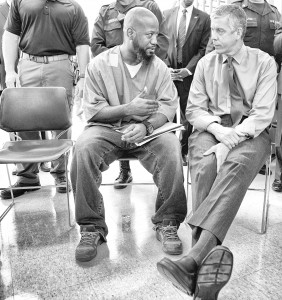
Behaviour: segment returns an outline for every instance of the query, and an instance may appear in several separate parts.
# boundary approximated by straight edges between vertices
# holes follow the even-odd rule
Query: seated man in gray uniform
[[[107,169],[111,163],[126,153],[135,156],[146,169],[151,173],[158,188],[155,213],[152,217],[152,221],[155,226],[157,239],[162,242],[162,250],[169,254],[182,254],[182,244],[177,234],[177,229],[186,216],[187,209],[185,192],[183,182],[183,174],[180,144],[176,136],[172,133],[166,133],[141,146],[135,144],[142,141],[144,137],[150,135],[154,129],[158,128],[174,118],[178,102],[177,92],[165,63],[155,55],[159,30],[159,24],[155,15],[146,8],[137,7],[132,9],[126,14],[124,22],[124,39],[122,45],[116,46],[98,55],[91,61],[86,70],[84,94],[84,112],[88,125],[77,141],[71,169],[72,184],[75,197],[75,206],[76,220],[81,229],[81,239],[76,251],[76,260],[81,261],[89,261],[96,256],[98,244],[105,241],[108,230],[105,220],[105,212],[102,194],[98,191],[102,180],[101,172]]]

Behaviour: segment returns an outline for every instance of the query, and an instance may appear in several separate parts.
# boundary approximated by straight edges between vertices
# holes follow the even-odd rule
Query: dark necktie
[[[228,65],[228,77],[230,94],[231,104],[231,108],[230,112],[232,120],[234,126],[238,125],[243,115],[243,100],[241,96],[237,85],[238,81],[236,77],[236,73],[235,73],[233,64],[232,63],[233,59],[232,57],[228,57],[227,61]]]
[[[177,61],[178,63],[182,63],[182,48],[184,44],[186,35],[186,14],[187,10],[185,9],[184,8],[182,12],[183,14],[181,17],[179,24],[178,32],[177,47]]]

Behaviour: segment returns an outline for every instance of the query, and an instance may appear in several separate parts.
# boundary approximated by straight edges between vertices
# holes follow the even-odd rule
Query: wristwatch
[[[146,136],[148,136],[152,134],[154,130],[154,128],[152,124],[150,122],[146,120],[145,120],[141,123],[145,125],[146,129]]]

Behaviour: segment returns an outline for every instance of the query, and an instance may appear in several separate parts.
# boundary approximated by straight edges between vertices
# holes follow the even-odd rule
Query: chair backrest
[[[32,131],[66,130],[72,125],[71,116],[71,112],[69,107],[65,88],[61,87],[23,87],[21,88],[6,88],[1,95],[0,112],[0,128],[8,132]]]

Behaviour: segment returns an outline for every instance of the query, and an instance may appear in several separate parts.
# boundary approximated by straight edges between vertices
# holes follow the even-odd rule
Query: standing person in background
[[[279,27],[279,23],[281,15],[276,7],[265,0],[233,0],[232,3],[241,7],[245,12],[247,16],[247,27],[246,34],[244,40],[245,45],[253,48],[257,48],[268,53],[270,55],[275,57],[278,65],[280,66],[281,62],[279,58],[275,56],[273,45],[275,30]],[[281,185],[280,176],[280,172],[276,173],[275,178],[273,185],[273,190],[277,189]],[[259,172],[259,173],[264,175],[266,168],[265,164]]]
[[[232,3],[241,7],[245,12],[247,16],[247,25],[246,34],[244,38],[244,43],[245,45],[253,48],[257,48],[268,53],[269,55],[273,56],[275,55],[273,45],[275,30],[279,27],[279,23],[281,15],[278,10],[275,6],[270,4],[265,0],[233,0]]]
[[[6,22],[9,11],[11,0],[8,0],[0,4],[0,89],[1,93],[6,87],[5,78],[6,77],[5,70],[3,54],[2,49],[2,39],[4,31],[4,27]]]
[[[163,15],[157,4],[152,0],[118,0],[110,4],[104,5],[100,9],[99,15],[94,24],[91,41],[91,50],[93,57],[117,45],[121,45],[123,42],[123,22],[126,14],[132,7],[143,7],[148,9],[157,17],[159,24],[159,33],[157,42],[156,55],[163,60],[166,59],[169,43]],[[125,183],[129,183],[133,180],[129,163],[129,161],[120,161],[120,175],[116,178],[114,187],[117,189],[121,189],[126,187]]]
[[[185,114],[188,97],[189,92],[196,66],[199,60],[204,56],[210,35],[210,18],[208,14],[198,9],[193,7],[194,0],[181,0],[181,4],[168,10],[164,11],[164,14],[170,41],[168,52],[168,65],[171,69],[171,75],[177,89],[180,100],[180,104],[182,120],[183,125],[186,123],[181,140],[183,165],[187,165],[188,142],[188,138],[192,131],[192,126],[186,121]]]
[[[4,27],[6,22],[12,0],[8,0],[0,4],[0,93],[2,93],[3,89],[6,88],[5,78],[6,78],[5,68],[3,55],[2,46],[2,39],[4,31]],[[49,163],[47,162],[42,162],[40,165],[40,169],[44,172],[49,172],[50,170]],[[42,139],[46,139],[45,132],[41,132],[41,135]],[[15,170],[13,170],[12,174],[15,175],[17,174],[17,171],[15,167]],[[12,133],[10,136],[10,140],[14,140],[14,136]],[[15,65],[15,71],[18,63],[18,60],[17,58]]]
[[[81,94],[83,89],[85,69],[89,59],[89,39],[88,22],[80,5],[76,2],[72,0],[64,1],[53,1],[43,2],[35,0],[12,1],[3,38],[3,52],[5,64],[7,87],[14,87],[16,83],[21,87],[60,86],[66,88],[70,110],[72,107],[72,98],[74,76],[71,59],[73,55],[77,55],[80,73],[80,77],[77,86]],[[38,171],[38,164],[23,164],[23,169],[17,172],[18,179],[13,187],[19,187],[40,186]],[[52,162],[52,167],[50,172],[55,179],[56,188],[57,192],[66,193],[66,186],[58,186],[67,182],[66,178],[64,161],[63,156],[57,160]],[[40,138],[39,132],[22,132],[17,134],[24,140],[31,139],[35,140]],[[1,190],[1,197],[4,199],[11,199],[11,194],[10,189]],[[18,53],[18,46],[21,51],[20,60],[18,66],[18,75],[14,68]],[[29,189],[17,189],[13,191],[14,197],[18,197]],[[71,131],[66,132],[59,138],[70,138]],[[57,136],[60,132],[53,132],[53,136]]]
[[[281,101],[282,101],[281,97],[282,93],[282,79],[281,64],[280,67],[280,72],[278,76],[278,96],[277,100],[278,104],[277,119],[277,125],[275,139],[276,159],[276,168],[275,177],[274,181],[272,185],[272,189],[277,192],[282,192],[282,152],[281,145],[282,123],[282,105]],[[282,17],[280,21],[280,26],[276,32],[274,40],[274,50],[275,54],[278,59],[278,60],[282,61]]]

